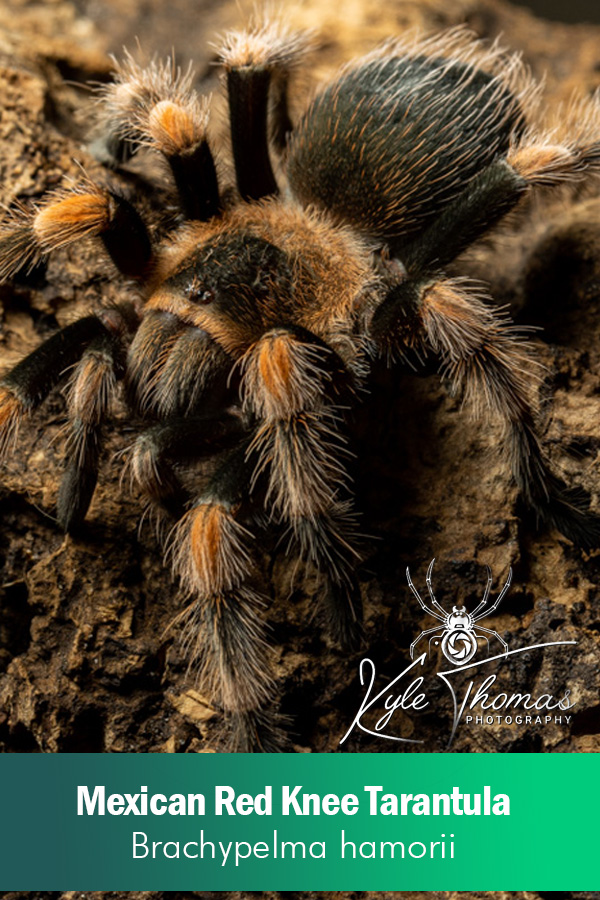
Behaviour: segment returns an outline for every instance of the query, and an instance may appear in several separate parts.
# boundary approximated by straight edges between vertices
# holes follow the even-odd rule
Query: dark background
[[[526,0],[516,0],[517,5],[525,6],[537,15],[548,19],[570,23],[595,22],[600,22],[600,4],[594,0]]]

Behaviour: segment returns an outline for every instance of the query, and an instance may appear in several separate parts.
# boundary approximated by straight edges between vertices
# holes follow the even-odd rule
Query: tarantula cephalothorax
[[[125,399],[142,430],[130,453],[133,477],[153,503],[177,518],[169,552],[191,603],[181,615],[181,629],[202,683],[231,722],[234,746],[272,748],[278,740],[264,713],[274,691],[262,614],[263,601],[251,543],[268,522],[287,533],[297,552],[321,573],[321,604],[333,636],[348,646],[360,632],[361,606],[355,571],[358,556],[351,491],[346,479],[343,410],[356,393],[375,353],[399,358],[412,347],[437,352],[454,387],[504,420],[508,461],[523,496],[539,517],[583,545],[597,542],[598,519],[580,508],[548,465],[536,430],[530,350],[508,321],[488,304],[481,288],[444,274],[445,267],[500,220],[534,185],[572,181],[600,163],[599,116],[593,101],[577,110],[575,130],[536,135],[529,122],[535,92],[518,60],[495,47],[487,48],[460,30],[421,40],[394,41],[347,68],[319,91],[293,128],[287,99],[290,76],[311,41],[270,24],[226,36],[220,53],[226,75],[236,187],[225,190],[208,142],[209,104],[196,98],[190,79],[167,64],[139,68],[130,58],[118,67],[114,84],[103,89],[103,135],[95,150],[121,162],[143,145],[153,147],[166,159],[179,195],[181,220],[167,241],[153,241],[138,211],[118,193],[87,181],[13,217],[0,237],[0,274],[4,280],[36,262],[40,256],[84,237],[98,236],[119,272],[134,285],[133,297],[67,325],[3,377],[0,390],[0,427],[4,451],[12,447],[19,420],[38,406],[68,371],[70,432],[58,502],[58,521],[73,532],[86,514],[97,480],[103,425],[121,383]],[[186,467],[219,453],[219,463],[200,495],[188,496],[184,487]]]

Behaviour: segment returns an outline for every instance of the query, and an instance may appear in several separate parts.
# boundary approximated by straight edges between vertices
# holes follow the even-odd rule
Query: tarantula
[[[118,65],[114,83],[102,89],[103,126],[95,151],[112,163],[124,161],[144,145],[155,149],[167,162],[179,196],[180,219],[166,240],[154,240],[138,211],[116,191],[88,181],[50,197],[34,210],[16,213],[0,235],[0,277],[5,280],[73,241],[98,236],[117,270],[135,287],[133,296],[64,327],[3,377],[0,389],[0,433],[3,450],[11,449],[19,423],[69,373],[67,463],[58,494],[58,520],[67,532],[76,532],[87,511],[97,482],[103,424],[121,384],[128,407],[142,430],[131,450],[132,477],[152,503],[176,518],[170,546],[174,568],[191,600],[179,623],[202,684],[230,720],[235,747],[273,749],[279,738],[264,712],[274,694],[262,609],[265,603],[252,545],[262,528],[280,529],[296,553],[321,573],[321,606],[333,638],[350,647],[360,637],[361,599],[355,571],[359,558],[352,495],[347,476],[344,410],[363,388],[371,359],[380,353],[399,360],[413,348],[437,353],[455,390],[503,419],[507,459],[524,499],[540,518],[583,546],[597,543],[599,519],[580,507],[547,462],[535,424],[535,368],[527,342],[488,300],[482,287],[444,273],[450,263],[505,216],[533,186],[573,181],[600,164],[599,117],[595,102],[580,105],[573,137],[564,139],[559,129],[537,136],[527,121],[536,91],[518,59],[457,29],[426,39],[395,40],[349,66],[318,91],[294,127],[287,104],[290,76],[310,48],[311,40],[273,24],[227,35],[220,50],[226,78],[235,186],[226,186],[209,144],[209,103],[196,97],[190,76],[169,63],[139,67],[130,57]],[[202,458],[216,456],[219,461],[208,485],[190,497],[182,474]]]

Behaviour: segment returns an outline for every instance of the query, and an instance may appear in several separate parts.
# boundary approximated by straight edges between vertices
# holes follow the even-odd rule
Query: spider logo
[[[489,609],[485,610],[492,586],[492,574],[490,568],[486,566],[488,575],[487,583],[483,598],[471,614],[464,606],[453,606],[451,614],[447,612],[436,599],[433,591],[431,577],[435,560],[433,558],[427,571],[426,582],[434,610],[427,606],[413,584],[408,566],[406,572],[408,584],[423,610],[433,617],[439,620],[442,624],[422,632],[410,646],[410,655],[413,660],[415,647],[428,634],[430,650],[433,639],[438,646],[440,638],[442,652],[448,661],[457,666],[468,664],[477,652],[479,639],[486,640],[489,656],[489,639],[486,634],[494,637],[503,645],[505,656],[508,652],[508,646],[496,631],[477,626],[474,623],[488,616],[497,609],[512,583],[512,569],[509,570],[507,581],[496,599]]]

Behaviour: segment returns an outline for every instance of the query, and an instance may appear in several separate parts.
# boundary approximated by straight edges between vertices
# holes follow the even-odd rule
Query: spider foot
[[[291,719],[276,709],[262,709],[258,710],[239,712],[226,712],[216,730],[215,739],[218,748],[227,752],[264,752],[268,753],[287,752],[291,751],[291,742],[289,730]]]

